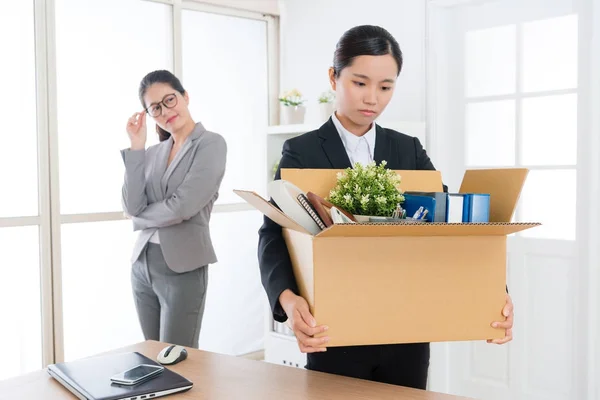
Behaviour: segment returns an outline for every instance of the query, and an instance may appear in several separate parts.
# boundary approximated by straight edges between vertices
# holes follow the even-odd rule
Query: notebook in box
[[[305,194],[301,193],[297,197],[298,201],[311,217],[318,225],[321,230],[326,229],[327,226],[320,216],[316,209],[314,207]]]

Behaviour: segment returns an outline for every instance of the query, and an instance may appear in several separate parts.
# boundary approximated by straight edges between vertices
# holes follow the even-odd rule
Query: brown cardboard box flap
[[[513,216],[529,170],[525,168],[505,168],[503,169],[488,169],[466,170],[458,193],[481,193],[490,195],[490,222],[510,222]],[[337,174],[344,170],[326,169],[285,169],[281,170],[282,179],[289,181],[305,192],[311,191],[324,198],[328,198],[330,190],[335,187],[337,180]],[[402,191],[440,192],[443,190],[441,171],[417,170],[395,170],[401,177],[400,187]]]
[[[396,224],[378,223],[370,223],[366,224],[338,224],[330,227],[317,234],[316,237],[386,237],[411,236],[504,236],[540,225],[539,223],[438,223],[425,223],[421,224],[403,223]]]
[[[303,227],[294,221],[281,211],[256,193],[251,191],[237,190],[233,190],[235,193],[247,202],[272,220],[284,228],[288,228],[299,232],[309,234]]]
[[[507,168],[505,169],[491,169],[469,170],[465,172],[459,193],[477,193],[490,194],[490,222],[510,222],[513,216],[523,187],[529,170],[525,168]]]
[[[282,179],[290,182],[299,188],[305,193],[310,191],[324,198],[328,198],[330,190],[335,187],[337,180],[337,174],[345,170],[327,169],[287,169],[285,168],[280,170]],[[441,171],[409,170],[395,170],[401,177],[400,187],[402,191],[412,191],[439,192],[443,191],[441,175]]]

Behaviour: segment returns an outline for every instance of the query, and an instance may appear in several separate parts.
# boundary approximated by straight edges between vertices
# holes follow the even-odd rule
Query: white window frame
[[[519,22],[514,24],[516,29],[515,36],[516,44],[515,48],[516,80],[515,93],[503,95],[475,96],[470,97],[464,94],[462,107],[463,127],[467,108],[470,104],[482,104],[488,102],[507,100],[515,100],[515,161],[513,165],[505,165],[501,167],[527,168],[531,171],[556,170],[573,170],[577,171],[577,161],[573,164],[541,164],[531,165],[523,163],[522,150],[523,133],[522,128],[522,107],[524,99],[533,98],[546,98],[559,95],[575,94],[577,98],[579,107],[580,99],[581,95],[580,91],[579,76],[577,87],[569,89],[524,92],[522,87],[523,77],[522,61],[523,59],[523,25],[528,22]],[[481,165],[473,166],[465,165],[471,169],[478,169],[497,168],[500,166],[494,165]],[[515,216],[516,220],[522,220],[522,208],[518,207],[515,211]],[[468,138],[465,136],[465,146]],[[578,15],[578,24],[580,19]]]
[[[0,228],[11,227],[39,226],[40,273],[41,285],[42,366],[64,361],[64,341],[62,295],[61,242],[61,225],[67,223],[82,223],[125,220],[122,211],[62,215],[60,209],[60,205],[58,147],[56,53],[55,14],[55,0],[31,0],[34,4],[35,49],[38,167],[38,185],[39,209],[38,216],[0,218]],[[269,124],[276,124],[279,118],[279,109],[277,101],[279,90],[279,17],[275,15],[185,0],[138,0],[160,3],[172,6],[173,51],[173,72],[182,79],[182,31],[181,16],[183,10],[192,10],[250,19],[265,21],[267,25],[267,52],[269,108]],[[215,205],[213,212],[217,213],[253,210],[247,203],[241,201],[234,204]]]
[[[433,43],[441,42],[437,26],[427,25],[428,69],[427,92],[428,124],[427,141],[432,144],[429,152],[434,160],[444,159],[447,148],[440,143],[445,139],[438,136],[438,132],[443,131],[439,121],[448,121],[450,114],[461,113],[455,128],[464,133],[466,129],[465,113],[468,105],[493,101],[510,100],[515,100],[515,163],[503,167],[523,167],[533,171],[550,170],[577,170],[577,182],[579,186],[579,169],[576,164],[553,164],[531,165],[523,163],[521,151],[523,134],[522,129],[522,103],[524,99],[549,97],[557,95],[576,94],[578,102],[578,143],[580,143],[582,129],[580,125],[582,121],[580,107],[582,95],[581,80],[582,67],[578,65],[578,83],[576,88],[555,90],[523,92],[522,87],[522,77],[523,73],[521,65],[523,55],[522,48],[522,27],[525,22],[520,21],[514,24],[516,28],[516,52],[515,56],[516,72],[516,80],[515,93],[503,95],[477,96],[467,96],[464,89],[464,76],[455,77],[458,90],[462,93],[463,103],[450,106],[444,103],[449,96],[439,87],[438,82],[448,80],[444,73],[445,65],[437,66],[438,63],[443,63],[443,57],[436,55]],[[429,0],[427,9],[428,21],[435,21],[443,10],[461,7],[467,5],[479,5],[493,2],[496,0]],[[470,166],[466,164],[466,144],[468,139],[465,135],[462,148],[452,148],[464,157],[465,168],[474,169],[497,168],[500,166],[484,165]],[[518,221],[521,217],[521,208],[517,208],[514,215]],[[582,13],[578,14],[578,24],[582,24]],[[591,2],[595,0],[577,0],[581,3]],[[582,27],[578,25],[579,35],[582,35]]]
[[[580,382],[586,382],[585,392],[587,400],[600,400],[600,383],[597,378],[600,374],[600,292],[600,272],[597,267],[600,263],[600,210],[596,204],[600,194],[600,114],[595,111],[600,109],[600,47],[600,0],[575,0],[578,16],[579,55],[577,95],[578,99],[577,201],[577,208],[588,210],[588,214],[578,213],[576,231],[576,243],[580,269],[578,279],[578,289],[585,293],[583,303],[576,304],[579,314],[579,326],[586,327],[587,340],[577,342],[577,352],[585,355],[587,369],[580,375]],[[443,55],[438,54],[443,38],[438,27],[443,25],[443,14],[448,9],[469,4],[486,4],[497,0],[427,0],[426,18],[427,76],[427,131],[428,151],[434,160],[447,160],[448,147],[453,140],[446,137],[444,123],[449,120],[452,111],[447,102],[448,94],[443,84],[448,81],[446,60]],[[432,390],[445,391],[449,388],[448,375],[435,375],[437,384]],[[447,370],[451,368],[447,345],[439,355]],[[521,240],[536,241],[528,238]]]

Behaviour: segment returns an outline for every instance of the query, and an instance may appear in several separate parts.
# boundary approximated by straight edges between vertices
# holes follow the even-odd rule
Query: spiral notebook
[[[321,230],[326,229],[326,225],[321,218],[306,196],[302,193],[297,196],[298,201],[311,217],[319,227]]]

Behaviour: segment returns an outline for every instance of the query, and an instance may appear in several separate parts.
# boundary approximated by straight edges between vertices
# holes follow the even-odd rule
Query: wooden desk
[[[445,400],[457,400],[465,398],[430,392],[310,371],[197,350],[188,348],[188,359],[169,368],[191,380],[195,384],[190,391],[160,398],[178,400],[198,399],[235,400],[239,399],[250,400],[289,399],[293,400],[324,399],[364,400],[368,399]],[[70,400],[77,398],[47,374],[46,369],[13,379],[0,382],[0,399],[20,399]],[[137,351],[152,359],[167,345],[152,340],[114,351]]]

